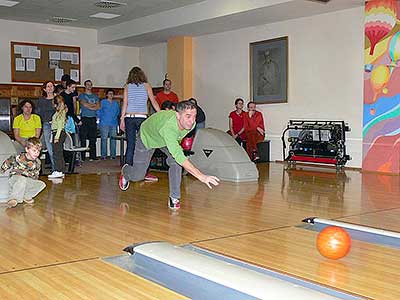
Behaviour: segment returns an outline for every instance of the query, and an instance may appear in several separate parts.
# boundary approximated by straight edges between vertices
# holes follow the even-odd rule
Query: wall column
[[[172,90],[177,94],[180,101],[193,97],[193,54],[192,37],[184,36],[179,36],[168,39],[167,52],[167,67],[168,77],[172,82]]]

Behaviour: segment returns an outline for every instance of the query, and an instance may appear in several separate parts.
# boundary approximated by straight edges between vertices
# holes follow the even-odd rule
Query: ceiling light
[[[14,6],[20,2],[14,1],[0,0],[0,6],[3,6],[10,7]]]
[[[111,19],[121,16],[117,14],[105,13],[98,13],[96,14],[90,15],[90,17],[94,18]]]
[[[107,8],[105,9],[111,8],[115,8],[119,7],[123,5],[127,5],[126,3],[122,3],[114,1],[102,0],[97,2],[94,5],[101,8]]]
[[[61,24],[72,22],[77,20],[77,19],[62,17],[55,16],[51,18],[51,21],[56,23]]]

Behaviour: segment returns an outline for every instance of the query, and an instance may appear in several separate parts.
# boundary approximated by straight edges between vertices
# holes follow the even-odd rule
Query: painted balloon
[[[397,6],[396,0],[375,0],[366,2],[365,7],[365,34],[369,40],[371,45],[370,51],[369,55],[373,55],[376,44],[380,41],[392,30],[396,23],[397,17]]]
[[[390,69],[391,74],[396,67],[397,67],[397,63],[400,58],[400,32],[397,32],[391,39],[389,45],[389,53],[391,60]]]
[[[386,65],[378,65],[371,73],[370,81],[372,89],[374,93],[374,95],[373,99],[371,103],[374,103],[376,100],[378,95],[387,84],[389,80],[390,76],[390,70],[388,66]]]

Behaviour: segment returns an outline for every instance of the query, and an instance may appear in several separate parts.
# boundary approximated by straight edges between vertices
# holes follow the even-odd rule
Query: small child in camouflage
[[[34,200],[33,198],[43,190],[47,186],[44,182],[38,179],[41,167],[41,162],[39,158],[42,146],[39,139],[32,137],[27,140],[25,148],[26,152],[15,156],[11,156],[3,162],[0,168],[3,173],[10,169],[10,176],[9,180],[10,190],[10,197],[7,203],[9,207],[15,207],[19,203],[33,204]]]

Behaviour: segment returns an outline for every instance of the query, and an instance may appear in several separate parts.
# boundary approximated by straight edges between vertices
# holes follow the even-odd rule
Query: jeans
[[[138,118],[134,117],[136,118],[125,118],[125,131],[127,143],[127,147],[126,149],[125,156],[126,160],[125,163],[132,166],[133,164],[133,158],[135,150],[136,138],[136,137],[139,132],[140,127],[142,123],[147,119],[145,118]]]
[[[113,138],[117,135],[117,130],[116,126],[112,126],[102,125],[101,127],[100,125],[101,145],[101,157],[103,158],[107,157],[107,141],[109,137],[110,139],[110,157],[115,158],[116,156],[116,140]]]
[[[49,156],[51,163],[51,168],[53,172],[55,169],[55,163],[53,151],[53,147],[51,141],[52,132],[51,129],[51,125],[49,122],[45,122],[44,124],[43,122],[43,134],[44,140]]]
[[[135,153],[132,166],[126,166],[123,170],[123,175],[127,180],[134,181],[140,181],[144,179],[151,160],[153,154],[156,149],[147,149],[144,145],[141,139],[139,134],[136,142],[136,146]],[[182,167],[177,163],[166,147],[159,149],[167,155],[167,159],[166,161],[169,167],[168,173],[169,181],[169,196],[175,198],[180,199],[180,190],[182,175]]]
[[[88,138],[89,142],[89,155],[90,159],[96,159],[96,148],[97,130],[96,117],[82,117],[81,122],[82,120],[82,124],[80,128],[80,134],[79,132],[81,142],[81,146],[86,147],[86,141]],[[82,160],[84,160],[86,155],[86,151],[83,151],[82,154],[83,155]]]
[[[53,143],[54,156],[55,164],[55,169],[53,170],[60,172],[64,172],[65,164],[63,149],[64,142],[66,138],[66,134],[64,130],[63,129],[60,135],[59,140],[57,143]],[[57,132],[53,132],[53,141],[54,141],[56,133]]]

